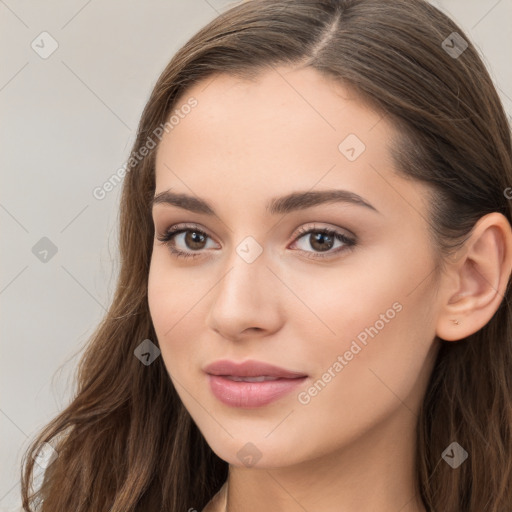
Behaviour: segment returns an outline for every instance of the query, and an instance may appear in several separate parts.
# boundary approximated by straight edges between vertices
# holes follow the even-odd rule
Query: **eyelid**
[[[186,230],[197,231],[206,234],[209,238],[214,239],[214,237],[210,235],[207,229],[200,225],[192,222],[193,223],[182,222],[184,223],[175,223],[165,228],[161,234],[161,236],[165,236],[172,231],[174,235],[178,231],[188,231]]]
[[[312,231],[333,231],[342,234],[347,237],[357,241],[356,235],[351,231],[345,228],[328,223],[325,223],[317,221],[313,221],[302,224],[294,230],[294,238],[305,233]]]
[[[338,232],[342,231],[345,236],[353,239],[357,242],[357,236],[348,229],[336,226],[328,225],[319,226],[317,222],[313,222],[300,224],[299,227],[294,229],[292,237],[292,242],[294,242],[298,236],[303,235],[311,231],[334,231]],[[184,222],[182,223],[175,223],[165,228],[159,236],[166,236],[170,231],[189,230],[196,230],[202,232],[212,239],[214,239],[214,237],[210,235],[207,229],[200,225],[193,222],[190,223]],[[157,234],[157,230],[155,230],[155,235]]]
[[[313,260],[332,259],[336,258],[340,254],[355,248],[358,244],[358,238],[353,234],[347,235],[342,228],[336,227],[317,226],[314,222],[313,225],[304,225],[300,226],[299,231],[294,233],[292,245],[298,244],[299,240],[308,234],[316,232],[326,233],[330,236],[334,236],[335,240],[340,241],[343,245],[334,250],[330,249],[324,252],[308,251],[297,249],[308,258]]]
[[[329,258],[334,258],[339,253],[344,252],[353,248],[358,244],[358,238],[351,232],[343,228],[327,226],[318,226],[316,222],[304,224],[294,230],[291,245],[295,244],[304,236],[312,232],[326,232],[334,236],[336,240],[341,241],[344,245],[333,251],[329,250],[324,253],[320,252],[298,249],[299,252],[306,254],[308,258],[319,260]],[[182,257],[199,257],[210,251],[203,250],[197,251],[184,251],[173,247],[171,243],[179,234],[189,231],[196,231],[205,235],[216,243],[213,237],[201,226],[195,223],[175,223],[164,230],[163,234],[155,235],[158,240],[169,247],[169,250],[177,256]],[[343,233],[342,231],[349,232],[350,235]]]

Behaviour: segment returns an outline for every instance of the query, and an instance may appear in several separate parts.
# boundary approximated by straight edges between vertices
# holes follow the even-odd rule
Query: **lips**
[[[246,361],[241,363],[225,360],[212,363],[203,369],[208,375],[208,382],[213,395],[221,402],[232,407],[247,408],[261,407],[279,399],[302,385],[307,378],[307,374],[289,370],[265,363],[256,361]]]
[[[286,379],[302,378],[308,376],[304,373],[288,370],[283,368],[259,361],[250,360],[239,363],[227,360],[219,360],[205,367],[204,370],[207,374],[213,375],[244,378],[249,377],[270,377]]]

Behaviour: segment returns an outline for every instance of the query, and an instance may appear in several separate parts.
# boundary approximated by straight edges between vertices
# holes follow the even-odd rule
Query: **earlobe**
[[[496,211],[482,217],[476,224],[471,235],[459,251],[460,255],[446,272],[444,290],[445,302],[440,311],[436,331],[438,337],[447,341],[455,341],[470,336],[486,325],[494,315],[503,300],[512,269],[512,229],[506,217]]]

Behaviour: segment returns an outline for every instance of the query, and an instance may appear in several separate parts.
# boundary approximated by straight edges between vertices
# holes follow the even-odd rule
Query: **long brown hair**
[[[221,72],[246,78],[279,64],[306,65],[350,88],[366,103],[392,121],[399,135],[391,148],[398,173],[431,185],[429,229],[441,264],[466,237],[480,216],[499,211],[512,223],[511,206],[503,191],[512,184],[512,159],[510,127],[492,80],[470,40],[452,20],[424,0],[251,0],[237,4],[204,27],[177,52],[159,78],[142,115],[132,156],[164,125],[191,85]],[[147,367],[134,356],[134,349],[146,338],[158,345],[148,307],[147,286],[154,232],[149,204],[155,190],[155,149],[125,173],[120,208],[120,273],[113,302],[93,335],[78,368],[76,397],[35,439],[23,459],[22,488],[24,510],[50,512],[124,512],[201,510],[227,477],[228,465],[214,454],[179,399],[160,356]],[[501,512],[512,510],[512,361],[510,287],[494,316],[480,331],[456,343],[437,339],[441,345],[421,410],[417,431],[416,478],[426,510],[448,512]],[[41,489],[35,493],[32,484],[34,457],[44,442],[53,446],[59,456],[47,467]],[[455,470],[441,459],[442,452],[455,440],[470,457]]]

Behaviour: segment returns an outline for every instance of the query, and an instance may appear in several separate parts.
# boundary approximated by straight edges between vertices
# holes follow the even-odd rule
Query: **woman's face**
[[[386,431],[386,443],[400,442],[411,437],[433,362],[436,313],[433,249],[428,240],[426,190],[422,184],[395,176],[388,148],[393,129],[386,119],[363,106],[342,87],[310,69],[280,68],[260,75],[257,81],[243,81],[228,75],[217,75],[190,88],[176,106],[177,116],[157,149],[155,202],[153,208],[155,238],[149,276],[149,305],[163,360],[179,396],[213,451],[233,465],[288,466],[344,449],[358,440],[376,438]],[[239,363],[251,360],[270,364],[306,377],[251,383],[206,374],[205,367],[221,359]],[[165,243],[160,240],[170,228],[184,229]],[[268,376],[273,372],[256,369],[252,375]],[[234,376],[237,370],[220,369],[217,373]],[[177,257],[170,249],[184,252],[188,257]]]

